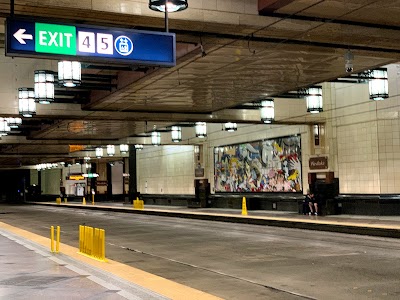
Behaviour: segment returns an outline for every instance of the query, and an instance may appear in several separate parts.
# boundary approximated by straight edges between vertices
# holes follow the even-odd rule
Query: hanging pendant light
[[[152,132],[151,135],[151,139],[152,145],[157,146],[159,146],[161,143],[161,133],[159,132]]]
[[[36,105],[34,97],[34,89],[32,88],[19,88],[18,90],[19,106],[19,114],[23,116],[24,117],[31,117],[36,114]]]
[[[95,149],[96,155],[97,158],[102,158],[103,156],[103,148],[99,147],[98,147]]]
[[[52,71],[40,70],[36,70],[34,74],[34,80],[35,100],[37,103],[44,104],[49,104],[53,102],[54,102],[54,74]]]
[[[228,122],[224,124],[224,127],[225,131],[230,132],[238,131],[237,130],[237,123]]]
[[[197,122],[196,121],[195,126],[196,137],[201,138],[205,138],[207,135],[207,127],[205,122]]]
[[[11,118],[6,118],[7,123],[10,128],[18,128],[22,123],[22,119],[18,117],[9,117]]]
[[[77,86],[81,84],[81,63],[77,61],[59,61],[58,64],[58,83],[66,87],[73,87]]]
[[[113,145],[107,145],[107,155],[110,156],[114,156],[115,154],[115,146]]]
[[[135,147],[135,149],[139,151],[143,149],[145,147],[141,144],[137,144],[133,146]]]
[[[129,150],[129,145],[125,144],[121,144],[120,147],[120,153],[123,154],[127,154]]]
[[[165,12],[165,4],[166,2],[168,12],[174,12],[181,11],[187,9],[188,5],[188,1],[186,0],[149,0],[149,8],[152,10],[156,11]]]
[[[11,130],[11,129],[8,124],[5,118],[0,118],[0,137],[2,136],[6,136]]]
[[[306,96],[307,108],[307,112],[314,113],[319,113],[323,111],[323,104],[322,91],[322,87],[312,87],[308,89],[308,92]]]
[[[261,101],[261,106],[262,106],[260,110],[261,120],[265,123],[272,123],[274,120],[274,99],[268,99]]]
[[[388,82],[387,69],[376,69],[371,71],[371,78],[369,81],[369,91],[370,99],[376,101],[383,100],[389,97],[388,92]]]
[[[181,127],[177,126],[172,126],[171,129],[171,137],[173,142],[177,143],[182,141],[182,131]]]

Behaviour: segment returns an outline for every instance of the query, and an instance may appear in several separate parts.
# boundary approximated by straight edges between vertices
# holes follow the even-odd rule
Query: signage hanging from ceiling
[[[144,31],[106,27],[81,25],[67,25],[42,22],[36,22],[18,19],[6,19],[6,56],[34,57],[75,60],[91,62],[116,63],[159,66],[176,66],[176,41],[175,34],[171,33]]]

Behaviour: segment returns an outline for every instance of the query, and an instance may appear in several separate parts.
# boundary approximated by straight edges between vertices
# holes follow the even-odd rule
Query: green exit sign
[[[76,55],[76,30],[75,26],[57,25],[53,24],[35,23],[35,52],[58,54],[69,55]]]

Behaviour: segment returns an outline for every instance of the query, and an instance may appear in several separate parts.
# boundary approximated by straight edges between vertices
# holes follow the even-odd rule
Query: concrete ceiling
[[[117,144],[124,141],[140,142],[144,139],[137,136],[156,128],[164,128],[176,123],[202,121],[219,123],[229,121],[248,123],[260,123],[258,110],[236,109],[242,104],[259,100],[267,96],[274,96],[347,75],[344,68],[344,53],[350,48],[354,54],[355,72],[400,61],[400,20],[398,16],[400,1],[336,0],[297,0],[291,1],[269,1],[276,4],[273,8],[263,10],[260,16],[257,12],[257,0],[243,5],[244,13],[207,9],[199,6],[201,2],[189,1],[189,10],[171,16],[170,25],[171,31],[177,33],[177,65],[172,68],[157,68],[141,66],[130,66],[88,65],[82,73],[88,75],[110,76],[109,88],[104,88],[107,84],[86,82],[86,86],[75,95],[71,89],[59,89],[59,103],[48,105],[38,105],[38,112],[31,126],[1,140],[0,166],[13,167],[69,157],[68,144],[83,144],[98,145],[110,143]],[[62,1],[16,1],[14,14],[18,16],[55,19],[61,22],[75,22],[154,30],[163,30],[163,20],[160,15],[147,11],[147,1],[133,1],[138,9],[123,9],[127,1],[114,1],[112,8],[96,7],[88,2]],[[46,67],[55,70],[56,62],[52,61],[3,57],[0,61],[1,95],[1,116],[18,116],[17,87],[32,85],[34,69]],[[314,122],[316,117],[306,116],[301,122],[280,118],[278,113],[277,122],[291,124]],[[10,1],[0,1],[0,18],[10,16]],[[4,44],[4,27],[0,27],[0,45]],[[71,95],[75,104],[68,103]]]

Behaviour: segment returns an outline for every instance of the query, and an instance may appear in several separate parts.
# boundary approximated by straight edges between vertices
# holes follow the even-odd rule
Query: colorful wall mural
[[[301,155],[301,141],[300,136],[285,137],[258,141],[247,143],[214,148],[215,188],[215,192],[299,192],[302,190]]]

